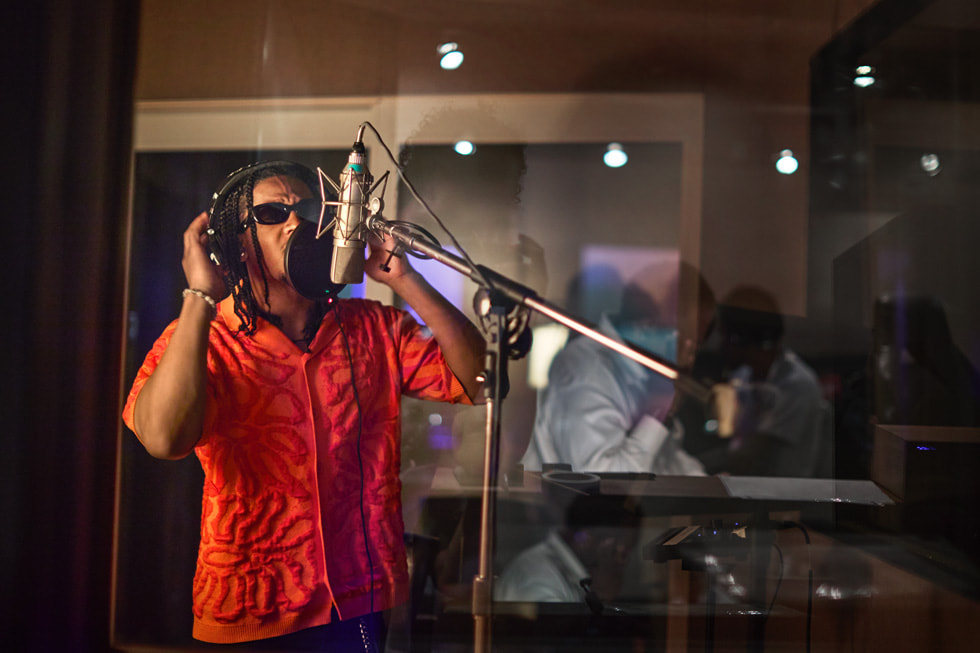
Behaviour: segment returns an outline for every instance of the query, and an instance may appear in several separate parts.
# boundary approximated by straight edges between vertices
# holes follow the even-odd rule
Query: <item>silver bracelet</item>
[[[202,299],[208,303],[212,309],[215,316],[217,315],[217,304],[215,300],[201,290],[191,288],[183,289],[182,296],[184,299],[189,295],[194,295]]]

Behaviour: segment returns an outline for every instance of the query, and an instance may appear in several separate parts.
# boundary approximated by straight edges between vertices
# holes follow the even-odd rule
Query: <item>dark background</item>
[[[121,370],[133,87],[139,4],[120,0],[69,1],[4,4],[1,44],[5,71],[2,98],[4,124],[3,185],[5,199],[2,330],[6,349],[0,358],[2,391],[0,474],[0,524],[2,545],[0,627],[5,651],[100,651],[108,649],[115,477]]]

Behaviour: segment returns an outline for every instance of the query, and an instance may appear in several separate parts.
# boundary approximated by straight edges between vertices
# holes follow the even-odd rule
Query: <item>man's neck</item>
[[[290,288],[273,289],[270,283],[269,304],[268,313],[274,316],[278,319],[280,330],[290,339],[297,342],[305,339],[307,330],[308,321],[311,315],[314,302],[300,295]]]

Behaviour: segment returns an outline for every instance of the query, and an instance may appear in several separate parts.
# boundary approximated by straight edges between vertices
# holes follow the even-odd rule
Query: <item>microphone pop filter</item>
[[[332,283],[331,278],[331,261],[333,253],[333,239],[326,234],[320,238],[316,238],[317,225],[306,221],[301,221],[288,240],[284,255],[284,266],[288,280],[295,290],[305,297],[312,300],[320,300],[338,295],[347,284]]]

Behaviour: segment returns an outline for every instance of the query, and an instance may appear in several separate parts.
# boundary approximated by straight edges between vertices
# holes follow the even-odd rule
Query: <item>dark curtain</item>
[[[2,333],[3,339],[0,474],[0,596],[0,648],[12,651],[101,651],[109,649],[115,467],[119,418],[133,94],[140,3],[123,0],[50,0],[5,4],[0,39],[5,82],[0,97],[3,120],[3,280]]]

